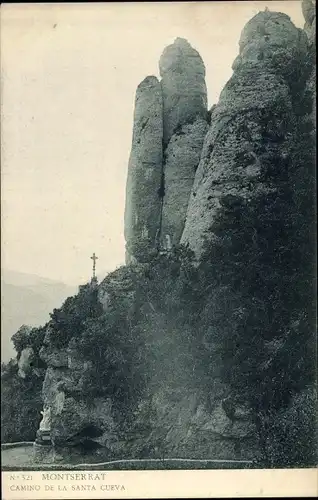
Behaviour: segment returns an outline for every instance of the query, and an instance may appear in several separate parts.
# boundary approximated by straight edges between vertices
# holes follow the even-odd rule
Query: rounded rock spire
[[[164,143],[167,145],[173,134],[178,127],[188,124],[192,122],[199,117],[206,119],[207,113],[207,91],[205,81],[205,67],[202,59],[200,55],[190,44],[185,38],[176,38],[173,44],[166,47],[161,56],[159,63],[160,74],[162,78],[161,83],[163,94],[164,124]]]

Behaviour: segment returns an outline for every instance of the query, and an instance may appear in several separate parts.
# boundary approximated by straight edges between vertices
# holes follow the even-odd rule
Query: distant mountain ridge
[[[77,287],[47,278],[31,274],[5,269],[1,269],[1,308],[2,312],[1,327],[1,361],[7,361],[15,355],[14,349],[10,339],[12,336],[23,323],[32,326],[37,326],[42,325],[49,320],[49,314],[55,308],[61,306],[64,300],[69,296],[74,295],[77,291]]]

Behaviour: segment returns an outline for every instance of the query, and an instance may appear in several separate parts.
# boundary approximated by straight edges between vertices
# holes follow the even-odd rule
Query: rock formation
[[[313,393],[309,376],[310,348],[313,344],[310,320],[312,314],[313,208],[313,117],[312,106],[315,75],[312,57],[314,50],[314,17],[311,1],[304,1],[305,30],[297,29],[287,15],[266,10],[253,17],[243,29],[239,44],[239,54],[233,64],[233,74],[208,116],[204,65],[199,55],[186,40],[178,38],[164,51],[159,63],[161,80],[148,76],[139,86],[136,93],[133,138],[128,170],[125,219],[127,265],[109,274],[98,287],[86,287],[62,309],[53,313],[40,353],[47,367],[43,388],[43,408],[50,411],[50,432],[55,447],[60,450],[89,443],[110,459],[181,457],[259,461],[262,454],[261,466],[309,464],[301,455],[306,448],[304,428],[312,429]],[[179,261],[170,249],[181,242],[195,253],[195,265]],[[31,351],[24,350],[20,370],[27,364]],[[288,461],[283,457],[287,440],[292,443]],[[302,451],[295,450],[302,438]]]
[[[76,342],[74,338],[64,347],[57,348],[52,341],[52,332],[48,326],[46,337],[40,352],[40,357],[47,364],[47,368],[42,389],[43,409],[50,412],[50,435],[53,443],[57,450],[62,450],[71,446],[75,446],[88,441],[100,445],[99,440],[106,447],[114,424],[111,414],[111,400],[103,398],[94,398],[91,404],[85,404],[80,397],[84,378],[93,365],[84,360],[78,351]]]
[[[34,352],[32,348],[31,347],[27,347],[21,351],[20,357],[18,361],[18,365],[19,369],[18,374],[20,377],[24,379],[32,369],[32,363],[34,360]]]
[[[177,38],[172,45],[169,45],[164,51],[160,59],[159,64],[160,74],[162,78],[161,83],[163,95],[164,123],[164,142],[166,146],[176,130],[184,125],[194,122],[197,117],[206,118],[207,112],[207,91],[205,81],[205,66],[199,54],[185,39]]]
[[[155,77],[147,77],[139,86],[136,93],[133,139],[132,148],[129,162],[126,193],[125,230],[127,260],[147,261],[152,251],[171,248],[171,246],[179,243],[184,226],[187,207],[196,169],[198,165],[204,137],[207,130],[207,94],[205,82],[205,67],[200,55],[185,39],[177,38],[174,43],[166,48],[161,56],[159,64],[161,79],[160,84]]]
[[[161,56],[159,64],[163,96],[164,128],[164,190],[160,236],[161,247],[167,249],[179,243],[183,231],[189,198],[200,156],[204,138],[207,131],[207,93],[205,81],[205,66],[198,52],[184,39],[177,38],[174,43],[166,48]]]
[[[161,208],[160,188],[162,179],[163,145],[163,126],[162,95],[160,83],[155,77],[146,77],[136,90],[132,148],[129,161],[126,194],[125,223],[125,232],[127,256],[127,263],[133,257],[142,260],[146,260],[150,250],[155,248],[156,239],[160,220]]]
[[[218,238],[212,228],[217,215],[240,206],[252,203],[254,197],[274,193],[278,188],[274,178],[276,168],[282,168],[287,162],[293,136],[293,114],[291,85],[296,74],[293,70],[296,59],[300,65],[304,61],[308,47],[306,37],[303,32],[295,27],[287,15],[268,11],[257,13],[244,28],[239,42],[240,52],[233,65],[234,74],[221,93],[219,102],[213,111],[210,128],[204,142],[201,159],[196,175],[187,214],[185,228],[180,242],[189,245],[199,259],[202,254],[205,242]]]

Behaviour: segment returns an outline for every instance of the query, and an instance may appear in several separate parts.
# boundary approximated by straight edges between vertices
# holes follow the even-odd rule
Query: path
[[[1,454],[3,470],[12,470],[21,469],[28,470],[32,469],[53,470],[73,469],[90,470],[94,469],[105,470],[143,470],[166,469],[215,469],[250,468],[253,466],[253,462],[248,460],[239,460],[198,459],[168,458],[164,460],[160,459],[125,459],[101,462],[79,463],[74,463],[70,452],[69,462],[47,463],[37,464],[34,460],[32,442],[27,444],[17,445],[13,447],[2,447]]]

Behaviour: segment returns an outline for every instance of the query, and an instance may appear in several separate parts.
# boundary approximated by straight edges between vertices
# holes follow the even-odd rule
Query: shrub
[[[1,414],[1,442],[34,441],[41,417],[40,413],[43,404],[41,394],[43,380],[43,376],[37,376],[34,374],[25,379],[21,379],[17,374],[18,368],[16,362],[12,361],[1,366],[1,389],[2,393]]]

